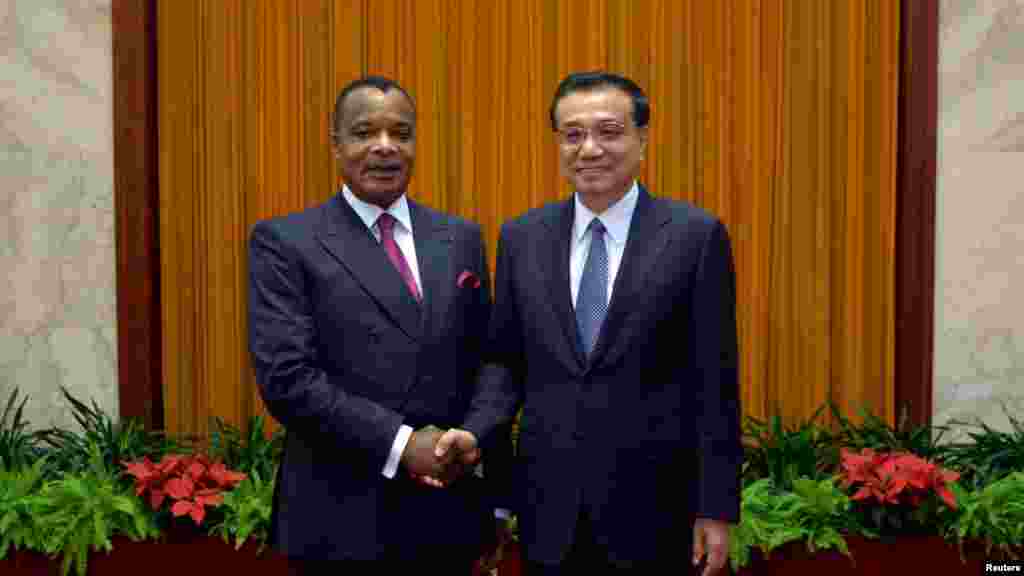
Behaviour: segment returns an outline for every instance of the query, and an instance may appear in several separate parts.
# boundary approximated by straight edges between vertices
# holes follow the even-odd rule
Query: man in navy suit
[[[646,150],[649,106],[643,91],[633,81],[611,73],[575,73],[561,81],[553,100],[549,119],[557,136],[561,171],[575,190],[571,199],[536,209],[503,225],[498,246],[490,354],[495,364],[483,373],[483,390],[496,394],[480,405],[496,407],[503,417],[483,424],[477,415],[467,420],[475,432],[447,431],[440,446],[473,446],[472,439],[490,435],[522,405],[523,409],[517,456],[506,502],[516,509],[528,574],[642,574],[679,573],[692,561],[705,576],[720,572],[728,555],[728,523],[739,520],[740,441],[734,271],[728,231],[716,217],[688,203],[657,198],[635,179]]]
[[[494,536],[494,513],[481,480],[473,474],[459,474],[476,463],[480,450],[458,444],[439,457],[434,450],[443,431],[466,420],[471,405],[480,420],[498,419],[500,415],[479,400],[476,386],[490,310],[489,273],[479,225],[429,209],[405,197],[415,154],[415,112],[413,100],[395,81],[371,76],[349,84],[337,97],[333,122],[333,148],[346,185],[325,203],[291,215],[258,222],[250,235],[249,344],[259,390],[271,414],[288,430],[276,484],[271,535],[272,544],[292,559],[293,572],[306,574],[384,572],[469,574],[488,536]],[[448,486],[438,490],[424,484],[423,476],[441,480]]]

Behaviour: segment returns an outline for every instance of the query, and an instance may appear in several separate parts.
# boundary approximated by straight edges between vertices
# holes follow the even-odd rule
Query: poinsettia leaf
[[[870,498],[872,495],[872,490],[868,487],[864,486],[859,489],[852,497],[851,495],[851,500],[864,500]]]
[[[943,486],[936,489],[936,492],[945,504],[951,509],[956,510],[957,508],[957,504],[956,499],[952,492],[947,488],[947,487]]]
[[[140,461],[122,463],[126,473],[140,480],[146,480],[153,477],[156,472],[154,465],[146,456]]]
[[[172,515],[176,517],[180,517],[185,515],[190,514],[194,506],[192,502],[187,500],[179,500],[172,505],[171,510]]]
[[[166,494],[163,490],[157,489],[153,489],[150,493],[150,503],[153,510],[159,510],[165,498]]]
[[[194,485],[190,478],[186,476],[178,478],[173,478],[168,481],[165,486],[168,494],[173,498],[178,500],[190,498],[194,492]]]
[[[202,505],[197,503],[198,504],[193,505],[190,514],[196,525],[200,525],[205,517],[205,509]]]
[[[886,490],[887,497],[891,497],[898,496],[906,487],[908,483],[906,478],[902,477],[895,477],[889,484]]]
[[[203,477],[206,470],[206,466],[202,462],[198,461],[193,461],[188,465],[186,474],[193,479],[199,479]]]
[[[182,456],[171,454],[173,455],[168,455],[163,458],[158,465],[158,469],[161,474],[166,475],[172,474],[182,462]]]
[[[223,501],[222,495],[212,490],[204,490],[204,491],[196,493],[195,500],[202,505],[207,506],[215,506],[220,505]]]

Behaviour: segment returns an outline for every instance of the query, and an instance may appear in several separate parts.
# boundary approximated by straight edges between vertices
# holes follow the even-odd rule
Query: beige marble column
[[[114,224],[113,195],[111,28],[110,0],[1,0],[0,7],[0,271],[0,399],[5,400],[14,386],[30,398],[26,413],[35,425],[71,425],[66,405],[60,398],[58,385],[64,385],[82,399],[94,399],[114,416],[117,411]]]
[[[945,0],[940,4],[939,140],[938,144],[935,379],[934,408],[936,422],[945,422],[952,418],[980,418],[993,426],[1005,427],[1004,405],[1019,419],[1024,420],[1024,0]]]

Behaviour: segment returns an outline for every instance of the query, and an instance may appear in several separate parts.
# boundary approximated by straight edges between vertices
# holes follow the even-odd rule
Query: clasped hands
[[[412,432],[401,458],[401,463],[413,478],[426,485],[438,488],[448,486],[477,464],[481,456],[476,437],[470,431],[454,428],[444,431],[431,424]]]

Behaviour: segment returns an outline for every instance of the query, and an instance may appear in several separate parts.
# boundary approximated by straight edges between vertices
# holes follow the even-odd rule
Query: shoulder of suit
[[[658,197],[652,197],[654,201],[671,214],[673,221],[678,221],[683,223],[696,224],[711,226],[721,223],[721,220],[713,213],[686,200],[682,200]]]
[[[320,222],[328,208],[331,200],[300,210],[293,211],[288,213],[259,220],[254,224],[253,228],[268,228],[283,231],[311,231],[315,229],[315,225]]]
[[[459,229],[465,229],[469,231],[479,231],[481,228],[480,224],[472,220],[450,213],[437,210],[420,203],[411,203],[430,216],[435,222],[439,222],[450,228]]]
[[[502,228],[518,228],[529,227],[558,219],[561,213],[566,207],[566,200],[553,202],[534,208],[530,209],[517,217],[505,221]]]

